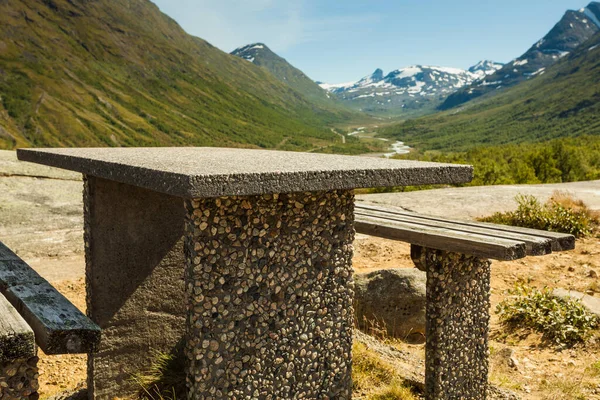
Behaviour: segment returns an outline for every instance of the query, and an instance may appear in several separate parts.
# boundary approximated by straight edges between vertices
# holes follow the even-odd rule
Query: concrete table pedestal
[[[293,399],[300,392],[307,398],[349,399],[351,394],[352,290],[353,195],[349,190],[191,200],[187,201],[186,240],[188,314],[186,351],[189,362],[188,385],[192,399],[229,398]]]
[[[352,290],[353,188],[467,182],[472,178],[472,168],[468,166],[289,152],[208,148],[44,149],[18,151],[19,159],[79,171],[85,175],[85,226],[88,314],[104,330],[99,352],[89,356],[90,399],[109,399],[131,395],[138,389],[128,377],[147,369],[154,351],[170,351],[183,340],[187,360],[189,399],[290,399],[294,398],[351,399]]]

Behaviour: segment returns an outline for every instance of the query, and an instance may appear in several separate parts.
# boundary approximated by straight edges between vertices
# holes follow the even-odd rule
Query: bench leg
[[[38,399],[39,395],[37,391],[39,387],[38,382],[38,369],[37,367],[38,357],[35,356],[30,358],[0,361],[0,399],[31,400]]]
[[[351,398],[352,290],[353,195],[351,191],[321,192],[190,200],[186,202],[187,211],[185,252],[187,257],[186,288],[189,306],[187,323],[188,399],[327,399],[346,400]]]
[[[488,346],[490,278],[490,260],[457,253],[414,247],[411,251],[413,257],[419,255],[418,260],[425,266],[427,274],[426,377],[425,387],[427,400],[450,399],[486,399],[488,380]]]

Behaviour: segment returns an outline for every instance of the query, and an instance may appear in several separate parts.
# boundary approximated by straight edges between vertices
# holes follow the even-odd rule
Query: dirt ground
[[[512,334],[499,324],[494,308],[505,297],[505,291],[521,281],[540,287],[545,286],[579,290],[600,297],[600,256],[600,241],[596,238],[578,240],[576,250],[539,257],[531,257],[511,262],[492,262],[491,381],[500,386],[513,390],[525,399],[600,399],[600,344],[593,342],[586,347],[560,351],[542,345],[540,335],[532,334],[525,336]],[[16,161],[14,152],[0,151],[0,240],[15,251],[77,306],[84,311],[84,262],[82,238],[82,183],[78,175]],[[353,263],[358,274],[386,268],[412,268],[407,244],[357,234]],[[43,398],[74,387],[85,380],[85,356],[46,356],[42,354],[40,364],[40,391]],[[403,348],[423,357],[423,347],[413,345]],[[432,197],[421,191],[424,201],[411,197],[413,205],[424,204]],[[491,212],[499,211],[482,203],[481,207]],[[445,204],[442,195],[438,204]]]

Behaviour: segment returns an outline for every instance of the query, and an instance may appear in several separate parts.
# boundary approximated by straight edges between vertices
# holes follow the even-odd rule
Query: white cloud
[[[230,51],[245,44],[255,42],[264,42],[276,52],[282,52],[298,44],[324,40],[330,40],[354,31],[358,24],[367,24],[376,22],[378,18],[376,14],[358,15],[335,15],[324,17],[311,15],[309,0],[179,0],[154,0],[161,10],[177,20],[188,33],[202,38],[225,51]]]

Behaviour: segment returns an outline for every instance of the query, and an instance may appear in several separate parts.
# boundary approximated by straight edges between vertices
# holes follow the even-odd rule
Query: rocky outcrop
[[[355,298],[354,303],[355,315],[359,328],[370,333],[375,330],[382,330],[390,336],[409,339],[413,340],[424,337],[425,330],[426,280],[426,274],[418,269],[392,269],[376,271],[366,274],[355,275]]]

